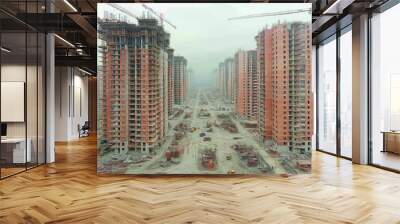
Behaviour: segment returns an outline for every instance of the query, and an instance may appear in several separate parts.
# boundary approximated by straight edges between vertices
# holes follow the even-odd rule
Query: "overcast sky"
[[[157,3],[146,3],[146,5],[163,14],[165,18],[177,27],[175,30],[164,22],[164,27],[171,35],[171,47],[175,49],[175,55],[181,55],[188,59],[188,67],[194,71],[194,75],[193,80],[198,84],[210,84],[216,80],[213,76],[213,70],[217,68],[219,62],[223,61],[226,57],[232,57],[238,49],[250,50],[256,47],[255,37],[266,25],[270,26],[277,23],[287,21],[302,21],[311,23],[311,15],[308,13],[301,13],[269,17],[263,17],[228,21],[228,18],[247,15],[272,12],[311,8],[311,4],[307,3],[303,4],[286,3],[288,4],[266,3]],[[134,14],[141,17],[145,9],[141,3],[121,3],[120,5]],[[114,13],[117,12],[105,3],[99,3],[98,12],[99,17],[103,17],[105,9]],[[135,18],[130,21],[136,23]]]

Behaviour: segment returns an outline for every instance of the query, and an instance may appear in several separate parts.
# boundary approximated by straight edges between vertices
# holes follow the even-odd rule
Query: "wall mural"
[[[311,4],[273,4],[263,3],[225,4],[197,3],[193,4],[129,3],[118,4],[98,3],[98,173],[129,174],[263,174],[268,175],[309,173],[311,169],[311,153],[313,130],[313,110],[314,95],[312,91],[311,56]]]

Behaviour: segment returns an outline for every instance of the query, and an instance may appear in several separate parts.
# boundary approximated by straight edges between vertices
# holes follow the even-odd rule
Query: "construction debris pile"
[[[218,125],[215,125],[226,130],[230,132],[231,133],[238,133],[238,129],[236,125],[232,120],[230,116],[226,114],[221,114],[217,115],[218,119],[222,122]]]
[[[301,170],[305,172],[309,172],[311,169],[311,161],[309,160],[300,160],[296,162],[296,167]]]
[[[293,173],[294,174],[299,173],[298,171],[306,173],[310,172],[311,168],[311,157],[306,154],[302,154],[292,153],[287,155],[282,159],[281,164],[289,173]]]
[[[113,154],[109,160],[105,162],[104,162],[97,168],[103,171],[117,171],[123,173],[127,170],[129,165],[136,164],[140,166],[142,166],[140,164],[150,160],[154,157],[148,154],[136,153],[129,154],[125,153],[119,153],[117,154]]]
[[[239,144],[236,144],[232,145],[233,149],[237,152],[241,160],[246,162],[247,166],[252,167],[257,167],[259,164],[259,157],[257,152],[256,152],[252,146],[250,146],[243,144],[237,143]]]
[[[125,153],[125,155],[119,154],[114,154],[109,161],[105,162],[102,163],[97,169],[105,172],[114,171],[114,172],[117,171],[123,173],[127,170],[127,167],[129,164],[122,161],[126,160],[127,156]]]
[[[185,136],[185,132],[184,130],[182,131],[177,131],[174,135],[174,139],[173,139],[171,144],[168,148],[164,153],[165,160],[159,162],[160,167],[168,167],[175,164],[179,164],[180,162],[180,157],[184,152],[184,148],[180,142]]]
[[[164,156],[165,154],[166,161],[170,161],[174,158],[179,158],[180,156],[183,152],[184,151],[182,146],[170,144],[172,145],[166,150]],[[179,163],[179,161],[174,161],[175,163]],[[175,144],[177,144],[177,142],[172,142]]]
[[[215,169],[217,164],[216,163],[216,149],[214,148],[206,148],[200,151],[202,152],[200,153],[201,157],[201,166],[209,170]]]
[[[168,148],[164,153],[164,156],[165,160],[160,161],[159,164],[160,167],[168,167],[175,164],[179,164],[180,162],[180,157],[183,152],[184,152],[184,148],[181,143],[181,141],[189,130],[189,125],[184,122],[180,123],[174,127],[175,132],[174,137],[172,141],[170,146]]]

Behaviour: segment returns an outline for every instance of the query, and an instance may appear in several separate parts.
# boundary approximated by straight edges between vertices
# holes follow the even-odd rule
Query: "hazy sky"
[[[226,57],[232,57],[238,49],[250,50],[256,47],[255,37],[260,30],[267,25],[272,25],[281,21],[298,21],[311,22],[311,15],[308,13],[299,13],[295,14],[270,17],[263,17],[228,21],[228,18],[247,15],[272,12],[311,8],[311,4],[307,3],[303,4],[286,3],[288,4],[274,3],[166,3],[146,3],[146,5],[163,14],[166,19],[175,25],[178,29],[174,29],[164,22],[164,27],[171,35],[171,47],[175,49],[175,55],[181,55],[188,59],[188,67],[194,71],[194,75],[193,80],[199,84],[210,84],[216,80],[213,76],[213,70],[217,68],[219,62],[223,61]],[[138,16],[142,16],[145,9],[141,3],[124,3],[119,5]],[[117,12],[105,3],[100,3],[98,9],[98,15],[102,18],[105,9],[114,13]],[[136,23],[135,18],[130,21]]]

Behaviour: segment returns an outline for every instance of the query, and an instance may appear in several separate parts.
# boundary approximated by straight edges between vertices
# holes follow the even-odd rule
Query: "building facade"
[[[168,114],[171,115],[173,110],[174,100],[174,50],[171,48],[170,47],[167,51],[168,57]]]
[[[235,74],[236,90],[235,111],[240,117],[246,117],[249,113],[247,109],[248,93],[248,85],[247,64],[247,56],[246,51],[242,50],[239,50],[239,51],[235,53],[234,59],[235,67]]]
[[[155,19],[139,19],[138,25],[124,22],[112,21],[102,21],[101,24],[106,43],[103,82],[103,107],[104,111],[102,121],[104,134],[103,139],[107,144],[108,148],[122,151],[131,150],[150,153],[163,142],[167,128],[168,96],[168,56],[167,51],[169,44],[169,34],[165,32]]]
[[[175,104],[179,105],[183,104],[186,98],[187,94],[187,60],[182,56],[174,56],[174,70],[174,100]]]
[[[219,93],[221,96],[225,96],[225,67],[224,62],[220,62],[218,68],[218,74],[217,84]]]
[[[234,59],[232,58],[228,58],[223,62],[219,63],[218,69],[217,80],[217,88],[219,92],[219,93],[224,99],[225,100],[231,103],[234,103],[234,98],[236,85],[235,78],[235,72]]]
[[[310,26],[303,23],[287,23],[275,25],[262,31],[256,36],[258,61],[257,68],[260,78],[259,93],[260,99],[259,106],[259,126],[260,136],[265,140],[271,140],[278,145],[286,145],[291,150],[296,150],[302,152],[311,150],[311,141],[313,130],[313,99],[311,83],[311,50],[310,46],[311,36]]]
[[[272,33],[265,29],[259,33],[256,37],[257,47],[257,54],[258,58],[257,63],[257,72],[259,75],[259,117],[258,121],[259,131],[259,135],[262,140],[272,139],[272,128],[273,130],[272,122],[273,118],[272,113],[273,106],[272,99],[272,60]]]
[[[248,91],[248,101],[247,106],[249,113],[247,117],[248,119],[256,121],[258,120],[259,108],[259,75],[257,72],[257,51],[255,50],[251,50],[247,51],[247,61]]]
[[[234,100],[236,113],[241,117],[246,119],[253,120],[257,119],[258,109],[258,90],[257,59],[257,55],[255,50],[243,51],[245,50],[240,50],[236,52],[234,59],[234,81],[236,85],[234,85],[235,90],[233,91],[235,94]]]
[[[236,89],[235,77],[234,62],[233,58],[227,58],[224,62],[226,78],[226,93],[225,97],[229,102],[234,103],[235,95],[236,94],[235,87]]]

